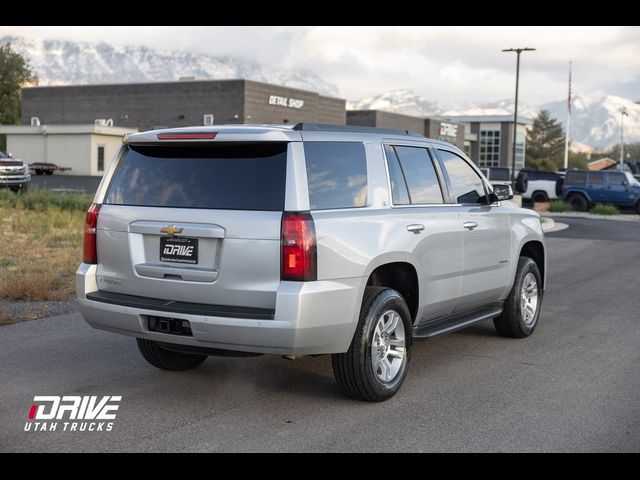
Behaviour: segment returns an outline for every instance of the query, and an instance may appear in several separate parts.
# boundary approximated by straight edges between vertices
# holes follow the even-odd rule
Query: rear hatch
[[[280,232],[282,212],[284,208],[287,155],[287,142],[267,142],[235,143],[226,142],[215,144],[129,145],[113,175],[99,212],[97,231],[97,278],[99,290],[172,301],[273,309],[280,277]]]

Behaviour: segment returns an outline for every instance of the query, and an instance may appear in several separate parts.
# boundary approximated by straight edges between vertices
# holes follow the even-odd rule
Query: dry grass
[[[20,196],[3,190],[0,194],[0,298],[8,300],[62,300],[67,298],[74,292],[74,274],[82,260],[82,233],[85,212],[92,199],[86,195],[57,194],[46,192],[30,192]]]

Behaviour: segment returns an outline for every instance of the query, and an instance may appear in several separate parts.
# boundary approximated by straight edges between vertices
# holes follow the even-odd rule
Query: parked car
[[[562,174],[550,171],[524,169],[519,172],[522,173],[526,173],[528,180],[528,185],[526,190],[523,194],[523,199],[527,201],[538,202],[545,202],[558,198],[556,190],[556,184],[559,179],[563,178]]]
[[[491,186],[465,154],[453,145],[402,131],[345,126],[299,124],[294,127],[237,125],[170,129],[128,135],[103,179],[86,217],[83,262],[77,273],[77,296],[83,317],[93,327],[136,337],[140,353],[153,366],[171,371],[195,368],[210,355],[250,356],[265,353],[292,357],[310,354],[330,354],[337,384],[348,396],[365,401],[382,401],[397,393],[409,369],[412,341],[450,332],[490,318],[502,336],[520,338],[531,335],[539,321],[546,267],[544,238],[538,214],[509,201],[513,196],[510,185]]]
[[[492,182],[510,182],[511,180],[510,174],[511,172],[510,168],[502,167],[486,167],[479,170]],[[516,193],[523,194],[527,191],[529,179],[526,171],[522,171],[516,170],[516,176],[515,189]]]
[[[27,166],[22,160],[14,158],[11,154],[0,151],[0,187],[9,187],[13,192],[26,191],[28,188],[31,177]]]
[[[594,205],[600,203],[612,204],[621,207],[628,207],[635,208],[636,213],[640,213],[640,182],[629,172],[607,171],[568,170],[562,186],[562,199],[567,201],[575,211],[587,211]]]

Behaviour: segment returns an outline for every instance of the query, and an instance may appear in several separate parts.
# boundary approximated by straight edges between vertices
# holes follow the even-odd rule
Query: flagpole
[[[568,95],[568,99],[566,116],[565,129],[565,137],[564,160],[564,170],[566,171],[568,168],[569,137],[570,128],[571,112],[571,72],[572,62],[569,62],[569,74]]]

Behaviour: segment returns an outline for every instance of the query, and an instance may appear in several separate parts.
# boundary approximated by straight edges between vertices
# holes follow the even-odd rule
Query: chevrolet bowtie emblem
[[[178,227],[174,225],[168,225],[168,226],[161,228],[159,232],[164,233],[170,236],[176,236],[174,235],[179,234],[183,231],[183,227]]]

